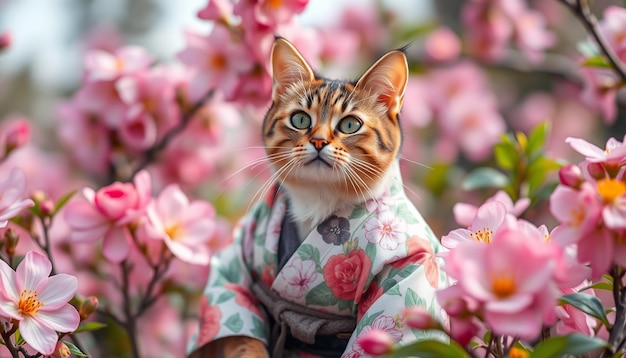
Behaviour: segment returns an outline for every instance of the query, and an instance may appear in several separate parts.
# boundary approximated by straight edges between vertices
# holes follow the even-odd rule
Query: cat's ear
[[[382,103],[389,109],[389,114],[393,116],[397,115],[401,108],[408,77],[408,66],[405,54],[399,50],[395,50],[387,53],[368,69],[364,75],[357,81],[356,87],[370,93],[370,95],[377,97],[378,102]]]
[[[291,85],[296,82],[303,81],[310,81],[314,80],[315,76],[313,71],[299,52],[290,42],[282,38],[277,38],[274,43],[271,54],[271,61],[273,73],[273,81],[272,100],[276,100],[278,96],[283,93]]]

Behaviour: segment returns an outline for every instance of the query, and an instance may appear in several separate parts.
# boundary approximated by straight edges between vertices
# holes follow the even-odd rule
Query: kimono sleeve
[[[247,230],[244,225],[235,231],[233,244],[215,255],[211,261],[209,278],[201,299],[200,308],[200,326],[198,334],[191,339],[188,349],[190,353],[215,339],[231,336],[246,336],[256,338],[267,344],[268,340],[267,327],[267,319],[251,289],[252,278],[244,256],[243,244],[253,244],[246,239]]]
[[[402,318],[402,313],[405,308],[413,306],[420,306],[426,308],[434,318],[447,325],[447,316],[436,300],[436,289],[446,284],[446,277],[440,270],[440,259],[432,255],[426,255],[422,252],[388,264],[375,277],[358,305],[357,326],[351,337],[346,349],[342,357],[360,357],[365,354],[357,342],[357,338],[362,334],[372,329],[380,329],[386,331],[401,346],[418,340],[435,339],[447,342],[447,336],[438,331],[425,331],[412,329],[404,324]]]

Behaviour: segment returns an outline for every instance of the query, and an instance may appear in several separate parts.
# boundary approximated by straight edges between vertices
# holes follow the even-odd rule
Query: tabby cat
[[[273,76],[272,104],[264,119],[262,133],[267,155],[277,183],[268,194],[243,220],[236,232],[233,246],[219,254],[212,262],[211,273],[202,302],[200,332],[191,345],[194,356],[255,357],[288,356],[301,352],[322,356],[361,356],[363,352],[356,339],[359,333],[373,326],[387,330],[398,341],[408,342],[423,337],[425,333],[412,331],[401,324],[400,313],[407,305],[422,305],[429,309],[433,316],[444,319],[434,297],[435,289],[445,281],[435,256],[440,244],[417,210],[405,196],[399,173],[398,158],[402,137],[399,115],[408,78],[407,60],[402,50],[388,51],[355,82],[326,79],[316,74],[293,45],[283,38],[277,38],[272,49],[271,61]]]

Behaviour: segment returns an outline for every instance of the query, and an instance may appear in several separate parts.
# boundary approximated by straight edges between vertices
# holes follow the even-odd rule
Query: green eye
[[[357,118],[352,116],[348,116],[340,120],[337,127],[338,130],[346,134],[352,134],[356,132],[361,128],[362,124],[362,122],[358,119]]]
[[[295,128],[300,129],[306,129],[310,128],[311,124],[311,119],[310,117],[307,113],[300,111],[292,114],[290,118],[291,123]]]

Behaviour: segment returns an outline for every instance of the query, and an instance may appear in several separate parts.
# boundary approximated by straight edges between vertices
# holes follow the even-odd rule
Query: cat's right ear
[[[313,81],[315,76],[313,71],[299,52],[292,44],[283,38],[277,38],[274,43],[271,54],[271,60],[273,75],[272,101],[276,101],[279,95],[283,94],[285,90],[295,82],[308,81]]]

